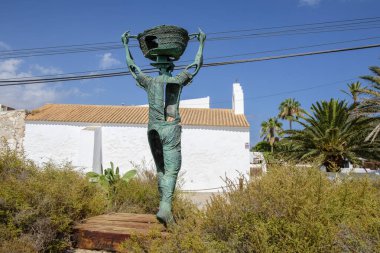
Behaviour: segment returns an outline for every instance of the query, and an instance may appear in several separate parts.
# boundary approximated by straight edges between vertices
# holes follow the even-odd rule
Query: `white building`
[[[107,168],[111,161],[124,172],[132,168],[132,163],[140,164],[144,161],[154,165],[147,138],[148,108],[144,106],[75,105],[71,104],[47,104],[35,110],[26,118],[24,148],[27,156],[37,162],[45,162],[51,159],[56,162],[71,161],[74,166],[83,168],[87,171],[92,170],[99,172],[101,164]],[[185,183],[182,189],[195,190],[213,188],[223,186],[223,177],[236,178],[241,173],[249,173],[250,164],[249,141],[249,124],[244,114],[244,102],[243,93],[240,84],[234,83],[233,88],[233,109],[209,109],[209,97],[180,103],[188,108],[179,107],[182,121],[182,166],[181,170]],[[197,106],[190,108],[192,104]]]

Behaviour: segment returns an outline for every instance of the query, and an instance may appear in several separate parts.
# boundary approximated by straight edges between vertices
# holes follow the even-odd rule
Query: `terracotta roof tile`
[[[42,121],[67,122],[105,123],[128,124],[148,124],[148,107],[130,106],[91,105],[65,104],[47,104],[35,110],[26,117],[27,121]],[[206,126],[217,126],[240,127],[249,127],[249,123],[244,115],[235,115],[231,109],[215,109],[193,108],[180,108],[181,119],[183,125]]]

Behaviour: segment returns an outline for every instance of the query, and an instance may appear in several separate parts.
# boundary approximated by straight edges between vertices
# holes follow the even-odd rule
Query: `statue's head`
[[[163,73],[169,74],[173,71],[175,66],[174,64],[168,57],[164,56],[158,56],[156,62],[150,64],[153,66],[159,69],[160,73],[161,74],[165,74]]]
[[[152,63],[152,65],[159,69],[159,74],[162,75],[164,74],[169,75],[171,76],[171,72],[172,73],[174,69],[174,65],[173,63],[167,64],[158,64]]]

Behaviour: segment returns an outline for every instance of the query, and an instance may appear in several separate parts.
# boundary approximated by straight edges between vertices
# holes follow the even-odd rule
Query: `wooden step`
[[[163,236],[166,236],[165,227],[157,221],[155,215],[147,214],[116,213],[115,213],[102,215],[89,218],[74,227],[74,234],[73,238],[75,243],[75,247],[81,249],[96,250],[117,251],[121,243],[130,238],[131,234],[137,234],[146,235],[150,230],[154,229],[160,231]]]

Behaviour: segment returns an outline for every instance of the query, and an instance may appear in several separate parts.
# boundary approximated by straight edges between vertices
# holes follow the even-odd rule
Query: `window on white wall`
[[[87,127],[82,129],[80,133],[79,149],[78,158],[78,165],[83,168],[87,171],[93,171],[99,173],[101,172],[102,156],[102,142],[101,127]]]

